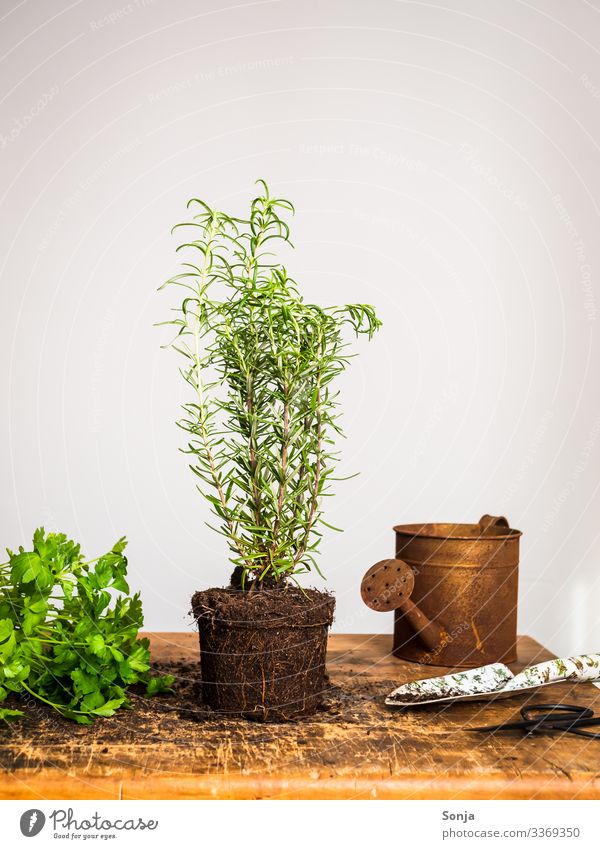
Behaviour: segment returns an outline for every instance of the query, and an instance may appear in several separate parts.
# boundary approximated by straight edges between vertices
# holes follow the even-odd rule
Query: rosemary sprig
[[[219,523],[215,529],[228,540],[233,565],[241,568],[242,586],[260,585],[265,579],[281,581],[316,567],[322,520],[321,498],[327,493],[338,456],[334,448],[334,436],[342,434],[334,383],[349,361],[345,329],[370,337],[381,326],[373,307],[364,303],[328,308],[305,302],[272,248],[291,241],[286,215],[294,212],[291,201],[271,196],[265,181],[259,180],[261,191],[251,202],[249,217],[244,220],[213,209],[202,200],[192,199],[187,206],[196,210],[192,220],[175,227],[192,228],[193,238],[177,248],[195,254],[194,262],[184,262],[182,271],[162,285],[183,287],[186,293],[171,322],[178,330],[172,345],[185,360],[181,372],[194,395],[184,406],[179,426],[189,435],[184,451],[191,456],[190,468],[199,479],[198,488],[208,501]]]

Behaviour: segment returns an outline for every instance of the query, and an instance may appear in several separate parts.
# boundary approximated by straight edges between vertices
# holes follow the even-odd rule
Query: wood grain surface
[[[384,695],[400,683],[449,671],[441,668],[417,666],[391,656],[391,635],[333,635],[329,645],[330,686],[322,712],[300,723],[258,724],[215,715],[202,706],[199,699],[197,636],[193,633],[156,633],[150,635],[156,667],[178,675],[177,695],[152,700],[134,696],[134,711],[122,711],[112,719],[98,721],[93,727],[79,727],[57,718],[36,704],[27,706],[28,720],[0,728],[0,799],[305,798],[388,798],[447,799],[600,798],[600,743],[567,734],[525,736],[518,733],[484,736],[468,731],[469,726],[502,722],[514,717],[525,702],[524,696],[484,703],[461,703],[450,706],[389,711],[383,704]],[[600,692],[593,684],[553,685],[542,689],[543,701],[566,701],[592,706],[600,713]],[[530,637],[519,638],[519,660],[512,671],[552,656]]]

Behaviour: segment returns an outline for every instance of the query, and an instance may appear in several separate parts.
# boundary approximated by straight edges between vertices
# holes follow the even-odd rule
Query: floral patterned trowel
[[[470,670],[438,677],[413,681],[402,685],[393,691],[385,700],[385,704],[389,706],[405,707],[462,700],[488,700],[512,696],[554,683],[595,681],[600,679],[600,654],[590,654],[551,660],[527,668],[515,676],[503,663],[496,663]]]

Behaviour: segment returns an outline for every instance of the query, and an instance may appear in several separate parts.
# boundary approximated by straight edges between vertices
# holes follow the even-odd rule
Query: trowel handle
[[[434,622],[429,619],[409,598],[402,601],[397,609],[404,615],[416,633],[418,637],[428,650],[433,651],[439,647],[441,642],[442,634],[441,628]]]

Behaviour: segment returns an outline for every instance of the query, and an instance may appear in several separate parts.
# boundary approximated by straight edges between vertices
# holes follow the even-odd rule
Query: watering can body
[[[441,634],[439,644],[433,649],[426,647],[407,617],[396,609],[393,646],[393,655],[410,661],[439,666],[472,668],[500,661],[506,663],[516,660],[519,546],[521,532],[510,528],[505,518],[486,515],[476,524],[417,524],[396,526],[396,557],[409,565],[414,572],[414,586],[411,599],[424,615],[439,626]]]

